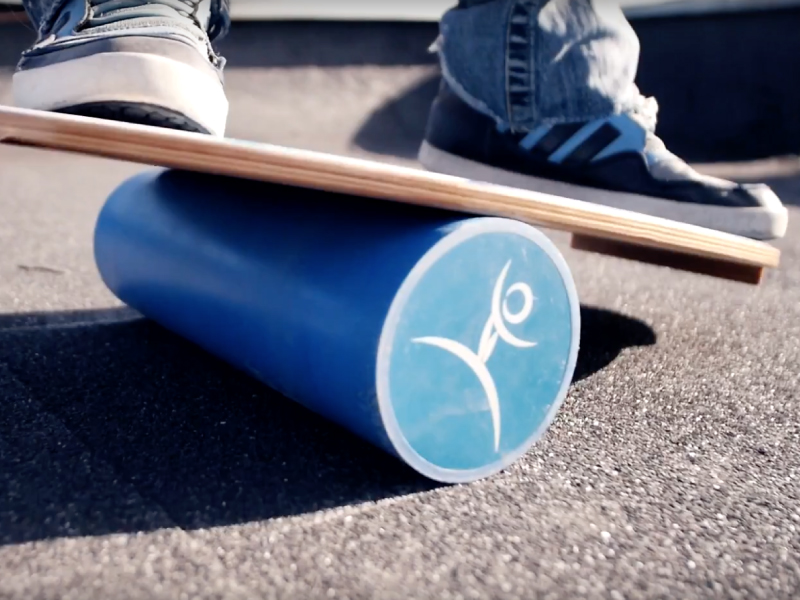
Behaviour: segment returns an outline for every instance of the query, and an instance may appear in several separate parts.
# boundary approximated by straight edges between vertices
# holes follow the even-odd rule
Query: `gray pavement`
[[[119,305],[103,286],[94,267],[91,242],[94,220],[107,193],[141,166],[0,145],[0,598],[303,598],[788,598],[800,596],[800,211],[800,161],[786,158],[706,167],[718,174],[770,180],[793,207],[782,267],[757,288],[570,250],[564,235],[553,235],[573,269],[583,305],[584,328],[578,372],[563,409],[547,437],[510,471],[474,485],[434,486],[399,464]],[[408,27],[389,44],[377,42],[376,31],[345,25],[289,27],[295,42],[289,47],[274,29],[245,26],[237,41],[228,41],[231,135],[411,164],[436,71],[425,51],[430,29]],[[0,102],[9,102],[12,63],[31,35],[22,26],[0,26]],[[320,30],[330,47],[312,46]]]

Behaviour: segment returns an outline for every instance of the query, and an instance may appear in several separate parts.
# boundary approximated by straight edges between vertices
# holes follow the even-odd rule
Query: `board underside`
[[[162,167],[236,177],[432,207],[471,214],[511,218],[534,225],[573,233],[573,248],[675,268],[751,284],[761,283],[764,268],[777,268],[781,253],[769,244],[702,228],[585,202],[371,161],[246,141],[217,138],[205,135],[54,113],[0,106],[0,142],[90,155]]]
[[[573,249],[596,253],[680,270],[753,285],[759,285],[763,279],[765,268],[757,266],[731,262],[653,248],[640,246],[584,235],[573,235],[571,245]]]

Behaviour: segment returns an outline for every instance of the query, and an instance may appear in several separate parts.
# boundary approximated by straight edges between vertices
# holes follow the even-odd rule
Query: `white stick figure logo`
[[[501,434],[501,409],[496,385],[486,364],[494,352],[498,338],[517,348],[533,348],[537,343],[516,338],[509,330],[506,324],[518,325],[524,322],[531,314],[535,298],[530,287],[526,284],[518,282],[508,287],[503,298],[505,283],[512,261],[508,261],[503,269],[496,283],[492,294],[490,315],[482,332],[477,353],[460,343],[449,339],[438,337],[423,337],[412,339],[414,343],[423,344],[440,348],[461,359],[474,373],[480,382],[485,392],[493,423],[495,452],[499,450]],[[512,313],[507,303],[513,294],[521,294],[523,303],[521,309],[517,313]]]

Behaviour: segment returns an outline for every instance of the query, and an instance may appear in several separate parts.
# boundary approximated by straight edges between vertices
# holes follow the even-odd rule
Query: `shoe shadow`
[[[230,34],[216,44],[232,68],[269,68],[374,66],[427,65],[439,62],[428,49],[438,35],[438,25],[433,23],[390,22],[304,21],[247,22],[237,21],[232,24]]]
[[[394,22],[345,22],[293,21],[257,22],[238,21],[233,23],[230,34],[215,44],[225,57],[232,68],[288,68],[310,66],[318,67],[423,65],[436,63],[436,58],[427,50],[438,34],[438,26],[432,23]],[[0,67],[15,67],[23,51],[34,43],[36,34],[25,13],[15,7],[4,11],[0,2]]]
[[[800,119],[796,107],[800,98],[800,79],[785,75],[797,71],[800,39],[796,34],[800,20],[800,8],[790,8],[721,16],[717,14],[655,19],[633,19],[631,23],[639,39],[642,51],[637,71],[637,83],[644,94],[655,97],[660,105],[658,134],[673,152],[690,162],[746,161],[784,155],[794,155],[800,152]],[[421,107],[433,99],[428,82],[375,110],[353,140],[365,150],[407,158],[415,157],[417,142],[427,118],[427,109]],[[382,138],[381,127],[397,128],[399,124],[407,128],[395,143],[390,137]],[[587,72],[574,73],[577,79],[588,77]],[[772,43],[763,44],[766,31]]]
[[[0,546],[53,538],[137,532],[177,526],[190,529],[245,523],[428,491],[437,487],[396,460],[269,389],[128,309],[50,314],[0,316],[0,389],[5,405],[0,414],[0,488],[8,491],[0,495]],[[585,378],[609,364],[624,348],[655,343],[655,336],[647,324],[604,310],[586,307],[582,311],[584,336],[575,379]]]
[[[36,35],[24,12],[13,10],[3,11],[0,5],[0,68],[14,68],[19,61],[22,53],[35,42]]]
[[[356,133],[352,142],[358,148],[378,155],[398,157],[405,159],[416,159],[421,143],[424,138],[428,115],[439,88],[440,76],[437,74],[426,79],[379,108],[370,115]]]
[[[643,321],[622,315],[615,312],[593,307],[581,306],[581,333],[580,348],[573,380],[576,383],[593,375],[610,365],[626,348],[650,346],[657,344],[657,337],[655,331]]]

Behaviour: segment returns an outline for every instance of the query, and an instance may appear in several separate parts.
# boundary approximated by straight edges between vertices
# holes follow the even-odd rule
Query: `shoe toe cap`
[[[781,210],[784,208],[780,199],[777,195],[768,185],[762,184],[744,184],[740,186],[745,193],[753,199],[754,203],[763,208],[770,210]]]

